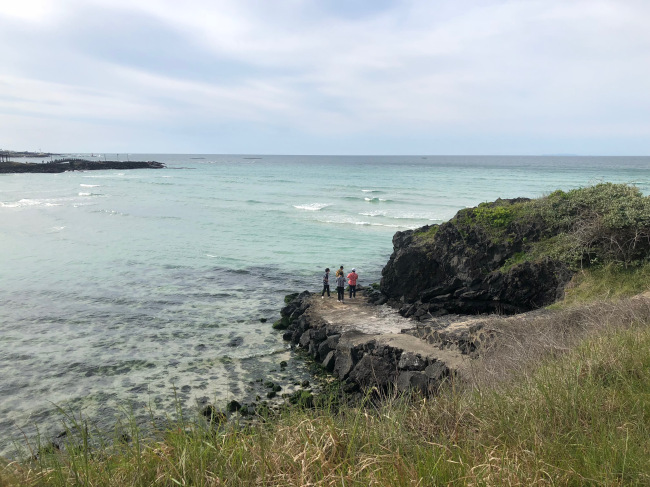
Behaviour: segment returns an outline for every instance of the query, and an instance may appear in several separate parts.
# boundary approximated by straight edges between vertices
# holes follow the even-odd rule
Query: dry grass
[[[523,321],[495,318],[491,323],[501,338],[478,359],[473,381],[463,385],[451,383],[435,398],[386,397],[384,401],[330,411],[293,409],[267,423],[243,429],[231,424],[225,431],[216,431],[199,422],[178,422],[157,438],[145,438],[134,428],[128,432],[134,440],[126,444],[115,442],[100,449],[79,447],[42,454],[38,460],[0,466],[0,485],[80,485],[105,486],[186,485],[212,486],[285,485],[322,486],[343,485],[450,486],[650,485],[650,334],[650,299],[645,296],[614,302],[602,302],[539,314]]]
[[[474,387],[486,387],[510,379],[526,375],[537,368],[542,360],[559,356],[571,350],[588,337],[605,331],[622,330],[639,323],[650,323],[650,292],[630,298],[612,301],[599,301],[586,304],[572,305],[561,309],[545,310],[539,313],[532,313],[530,317],[493,318],[487,322],[486,326],[494,330],[497,337],[481,354],[481,359],[474,363],[471,378]]]

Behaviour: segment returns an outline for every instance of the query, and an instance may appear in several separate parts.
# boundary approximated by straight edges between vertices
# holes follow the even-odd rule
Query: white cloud
[[[53,1],[47,0],[22,0],[18,1],[4,0],[0,6],[0,18],[16,19],[21,21],[36,22],[41,22],[53,15],[55,9]]]
[[[175,122],[202,127],[209,124],[232,125],[254,133],[262,127],[285,132],[300,144],[327,138],[336,153],[336,140],[358,136],[360,141],[386,136],[425,147],[430,133],[445,133],[455,140],[491,135],[566,140],[572,137],[584,144],[609,136],[608,148],[620,137],[638,137],[636,151],[650,151],[647,133],[650,98],[647,88],[650,77],[650,33],[643,22],[650,17],[650,5],[636,0],[518,1],[460,0],[456,2],[405,1],[386,4],[362,16],[323,10],[323,3],[297,0],[232,2],[199,0],[187,1],[72,0],[47,3],[36,17],[41,24],[49,24],[48,36],[56,35],[65,18],[84,23],[74,15],[113,14],[117,19],[110,28],[120,30],[119,18],[135,17],[152,20],[154,28],[141,34],[160,40],[161,49],[177,46],[189,66],[171,70],[163,61],[166,53],[151,51],[151,62],[137,65],[106,57],[107,46],[101,46],[102,33],[90,34],[85,46],[78,45],[79,40],[46,44],[33,61],[60,56],[67,61],[53,82],[20,64],[8,65],[0,85],[0,110],[5,113],[40,115],[64,125],[70,117],[95,120],[103,126],[93,137],[100,138],[106,123],[143,120],[142,133],[154,134],[157,124],[169,131]],[[26,8],[13,15],[29,20]],[[295,152],[308,152],[305,147],[296,147]]]
[[[143,103],[140,98],[131,96],[127,93],[103,90],[69,84],[52,83],[43,81],[0,75],[0,89],[2,93],[0,100],[0,108],[5,113],[21,113],[33,116],[42,116],[54,119],[98,119],[118,121],[125,119],[151,120],[161,115],[162,107]]]

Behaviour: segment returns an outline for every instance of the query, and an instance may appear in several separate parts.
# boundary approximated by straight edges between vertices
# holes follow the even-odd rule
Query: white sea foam
[[[406,225],[394,224],[376,223],[363,221],[347,220],[342,219],[340,220],[320,220],[321,223],[341,225],[371,226],[374,227],[397,228],[406,228],[410,229],[419,227],[418,225],[412,226]]]
[[[92,194],[93,193],[85,192],[79,192],[78,195],[81,196],[91,196]]]
[[[35,207],[42,206],[47,207],[58,206],[62,205],[59,203],[55,203],[56,200],[46,199],[22,199],[16,202],[0,202],[0,207],[7,208],[12,208]]]
[[[375,223],[371,223],[372,226],[378,226],[390,228],[417,228],[417,226],[413,226],[394,224],[387,224]]]
[[[400,214],[392,215],[389,217],[395,219],[416,220],[431,220],[430,216],[426,215],[410,213],[405,213],[407,214]]]
[[[311,203],[313,204],[299,205],[293,205],[294,208],[302,210],[313,211],[318,211],[329,206],[331,206],[330,204],[320,203]]]
[[[100,185],[96,184],[80,184],[81,187],[85,187],[89,188],[96,187],[100,187]]]
[[[372,223],[363,221],[341,220],[321,220],[322,223],[335,224],[343,224],[360,225],[367,226],[372,225],[370,224]]]
[[[368,202],[386,202],[391,200],[375,197],[365,197],[364,200]]]
[[[359,215],[364,216],[376,217],[381,216],[386,216],[386,212],[385,211],[377,210],[378,211],[363,212],[359,213]]]

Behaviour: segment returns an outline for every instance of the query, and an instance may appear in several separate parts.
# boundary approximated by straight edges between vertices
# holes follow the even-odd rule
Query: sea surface
[[[258,379],[272,376],[288,385],[309,375],[271,324],[278,318],[285,294],[306,289],[318,292],[324,267],[356,267],[362,285],[377,282],[391,251],[394,232],[446,221],[460,209],[502,197],[540,197],[556,189],[567,190],[609,181],[635,184],[646,194],[650,193],[650,157],[569,157],[321,156],[106,154],[107,159],[155,160],[167,164],[167,169],[0,175],[0,455],[11,456],[28,449],[25,442],[58,434],[65,414],[83,418],[98,428],[108,428],[125,415],[171,415],[180,408],[191,412],[208,403],[222,406],[230,399],[248,400],[265,392]],[[278,366],[282,359],[291,362],[286,371]]]

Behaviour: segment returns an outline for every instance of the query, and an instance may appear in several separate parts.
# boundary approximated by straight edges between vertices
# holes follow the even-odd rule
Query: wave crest
[[[293,205],[294,208],[302,210],[311,211],[319,211],[324,208],[325,208],[332,205],[329,204],[321,203],[311,203],[313,204],[297,205]]]

